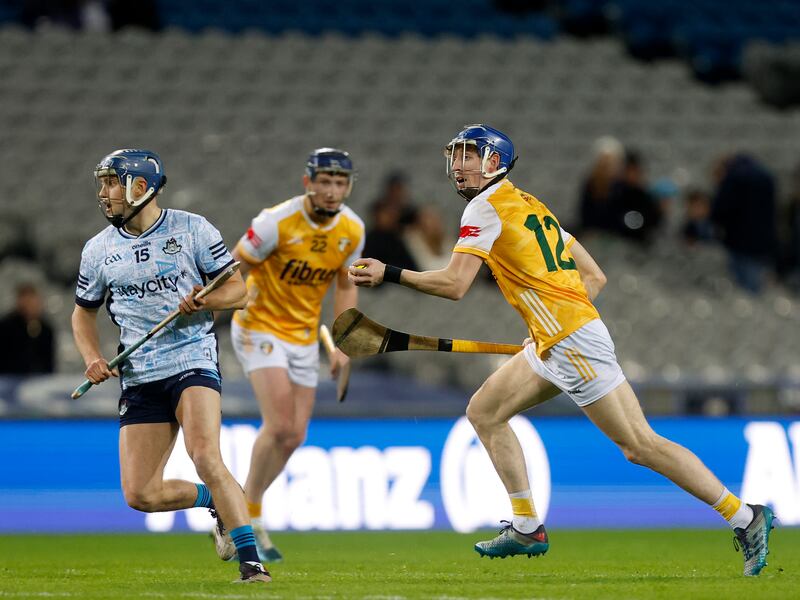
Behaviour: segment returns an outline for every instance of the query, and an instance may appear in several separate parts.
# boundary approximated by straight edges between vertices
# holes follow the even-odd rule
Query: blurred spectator
[[[158,8],[156,0],[106,0],[107,9],[111,20],[111,26],[114,31],[130,26],[139,27],[153,31],[159,30],[161,26],[158,12]]]
[[[428,206],[420,209],[417,213],[417,218],[413,225],[407,228],[404,238],[411,255],[420,270],[437,270],[446,267],[449,263],[456,240],[451,237],[446,236],[441,215],[435,208]]]
[[[43,301],[37,289],[32,284],[23,284],[17,287],[15,309],[0,320],[0,339],[2,343],[0,354],[0,373],[5,374],[21,375],[37,373],[52,373],[54,369],[54,361],[55,347],[53,330],[43,315]]]
[[[715,239],[714,232],[714,226],[710,219],[711,211],[711,201],[709,195],[701,189],[694,188],[687,191],[685,198],[685,219],[682,228],[682,237],[687,244],[693,245],[697,243],[711,242]]]
[[[42,25],[51,24],[77,30],[98,31],[108,31],[110,27],[110,19],[106,2],[99,0],[25,0],[22,9],[22,23],[32,29]]]
[[[734,279],[743,288],[753,293],[759,293],[763,288],[768,271],[775,260],[777,245],[775,195],[775,185],[773,175],[751,156],[739,154],[721,160],[717,174],[719,182],[712,204],[711,220],[717,227],[729,254],[731,268]]]
[[[363,256],[377,259],[385,263],[406,269],[418,270],[417,265],[410,253],[403,239],[403,227],[400,222],[401,210],[397,204],[382,202],[377,202],[371,206],[371,225],[366,234]]]
[[[671,225],[677,202],[680,196],[680,190],[674,181],[668,177],[661,177],[654,182],[650,187],[649,191],[656,203],[656,207],[659,214],[662,227]]]
[[[67,27],[78,30],[95,31],[117,31],[124,27],[131,26],[140,27],[154,31],[161,28],[156,0],[25,0],[22,11],[22,21],[27,27],[34,28],[48,24]]]
[[[778,220],[782,227],[781,235],[782,245],[780,268],[780,273],[786,280],[790,287],[800,291],[800,164],[795,169],[792,179],[792,188],[782,218]]]
[[[378,204],[382,203],[396,207],[399,211],[399,222],[401,229],[413,223],[416,219],[416,214],[417,210],[411,198],[408,183],[408,179],[406,175],[398,170],[389,174],[384,181],[384,186],[382,192],[373,204]]]
[[[580,213],[580,222],[579,226],[582,231],[600,231],[617,232],[617,216],[612,197],[612,190],[619,177],[623,163],[624,152],[623,147],[619,141],[611,137],[601,137],[594,143],[595,159],[588,176],[583,183],[581,194]]]
[[[612,208],[617,219],[618,232],[624,236],[642,242],[647,242],[651,240],[654,233],[658,228],[662,219],[658,202],[654,196],[649,192],[642,159],[639,153],[634,150],[627,150],[625,156],[624,165],[621,178],[612,188],[611,199]]]
[[[32,242],[32,236],[29,223],[21,214],[11,211],[0,210],[0,261],[9,256],[15,256],[30,259],[35,258],[35,248]]]

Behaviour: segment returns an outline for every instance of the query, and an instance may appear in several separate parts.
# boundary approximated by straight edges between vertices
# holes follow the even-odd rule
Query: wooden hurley
[[[357,309],[351,308],[339,315],[333,325],[332,331],[335,345],[351,358],[355,358],[396,351],[431,351],[469,353],[502,354],[514,355],[523,349],[522,345],[506,344],[415,335],[392,330],[370,319]]]

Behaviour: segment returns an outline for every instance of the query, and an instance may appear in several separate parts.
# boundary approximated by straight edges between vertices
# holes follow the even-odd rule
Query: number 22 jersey
[[[342,267],[348,265],[361,256],[364,243],[364,225],[360,218],[346,205],[326,226],[315,223],[305,211],[304,202],[305,196],[298,196],[260,212],[237,245],[238,254],[253,266],[247,278],[249,301],[246,308],[235,313],[234,318],[237,324],[246,329],[270,333],[287,342],[304,345],[316,342],[318,325],[323,298]]]

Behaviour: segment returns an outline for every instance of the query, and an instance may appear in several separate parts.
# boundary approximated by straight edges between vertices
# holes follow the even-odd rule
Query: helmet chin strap
[[[316,215],[330,218],[335,216],[341,212],[343,205],[343,200],[339,205],[337,209],[332,210],[321,207],[316,204],[313,199],[318,193],[311,191],[307,191],[306,194],[309,198],[312,208],[312,210]]]
[[[132,212],[127,216],[114,214],[108,215],[104,204],[102,200],[100,202],[101,209],[103,210],[103,214],[113,227],[119,229],[123,227],[135,217],[152,201],[155,196],[151,194],[148,194],[149,197],[145,198],[144,201],[139,204],[132,207]],[[127,206],[131,207],[130,202]]]
[[[149,204],[152,199],[152,197],[146,201],[139,205],[133,208],[131,214],[123,218],[120,225],[115,225],[118,229],[125,226],[128,223],[136,216],[137,216],[145,206]],[[112,221],[112,225],[114,224]]]
[[[461,190],[456,189],[457,193],[469,202],[482,191],[505,178],[517,160],[515,158],[508,168],[503,168],[497,171],[490,173],[486,173],[484,168],[481,169],[481,177],[490,180],[480,187],[472,187]]]

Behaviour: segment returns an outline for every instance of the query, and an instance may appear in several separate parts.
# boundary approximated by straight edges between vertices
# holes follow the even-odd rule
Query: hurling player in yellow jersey
[[[306,193],[260,212],[232,252],[247,279],[249,298],[247,307],[235,313],[232,328],[233,343],[237,356],[250,380],[260,407],[263,423],[254,444],[245,490],[260,557],[267,563],[282,559],[261,523],[261,503],[265,491],[282,470],[292,453],[304,440],[314,404],[318,373],[318,327],[323,297],[335,280],[334,315],[357,305],[357,288],[348,279],[347,266],[360,257],[364,242],[364,224],[344,203],[351,191],[355,173],[348,153],[332,148],[322,148],[311,152],[303,180]],[[330,372],[334,377],[349,359],[337,349]]]
[[[481,124],[466,126],[446,147],[447,173],[458,193],[469,202],[462,216],[460,236],[448,267],[436,271],[414,272],[366,258],[355,261],[349,272],[355,285],[372,287],[390,281],[436,296],[458,300],[468,291],[483,261],[490,267],[506,300],[518,311],[527,324],[533,341],[487,379],[468,404],[467,413],[510,497],[513,518],[494,539],[475,544],[475,550],[482,556],[542,555],[549,549],[548,537],[533,504],[523,452],[509,422],[512,417],[563,392],[570,396],[599,429],[608,436],[631,462],[651,468],[718,511],[731,524],[745,557],[744,575],[757,575],[766,564],[767,544],[773,518],[771,509],[762,505],[748,505],[731,493],[691,451],[653,432],[617,362],[612,341],[592,302],[606,282],[606,277],[587,251],[561,227],[552,213],[535,197],[515,187],[507,177],[516,160],[511,139],[495,129]]]

